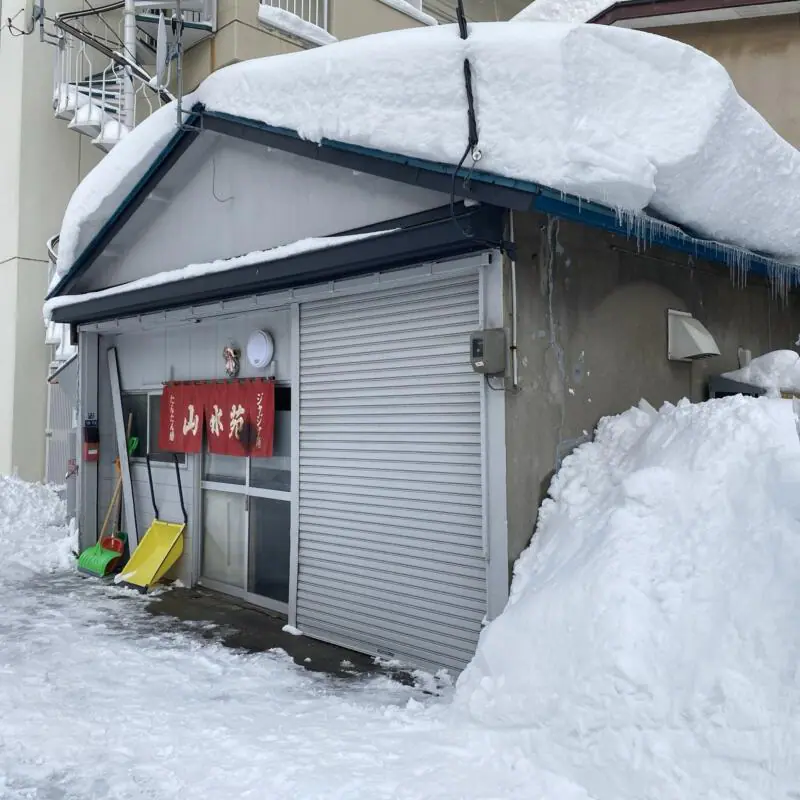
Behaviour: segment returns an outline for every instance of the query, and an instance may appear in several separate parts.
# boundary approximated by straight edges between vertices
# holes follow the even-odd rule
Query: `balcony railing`
[[[328,31],[328,0],[260,0],[261,4],[286,11],[324,30]]]

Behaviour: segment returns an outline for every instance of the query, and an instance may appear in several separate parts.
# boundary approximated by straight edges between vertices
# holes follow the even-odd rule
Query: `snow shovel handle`
[[[177,484],[181,508],[184,520],[184,524],[188,524],[188,518],[182,488],[179,461],[177,454],[173,453],[173,458],[175,467]],[[151,465],[151,456],[147,452],[146,460],[151,498],[156,520],[160,518],[155,497]]]
[[[146,461],[149,485],[152,504],[154,511],[155,519],[159,519],[159,513],[156,502],[153,482],[151,464],[151,457],[149,452],[145,455]]]
[[[174,464],[176,472],[177,486],[179,494],[180,502],[184,520],[184,524],[188,526],[188,515],[185,507],[179,464],[179,462],[177,454],[173,453]]]

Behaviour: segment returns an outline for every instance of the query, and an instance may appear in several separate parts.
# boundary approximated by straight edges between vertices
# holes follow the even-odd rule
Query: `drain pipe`
[[[176,6],[175,11],[176,21],[174,29],[176,53],[177,104],[176,102],[177,126],[179,130],[183,128],[184,122],[184,117],[182,108],[183,90],[183,45],[182,41],[183,27],[183,15],[181,5],[181,0],[176,0]]]
[[[510,347],[511,351],[512,369],[512,390],[517,391],[519,383],[519,370],[517,345],[518,341],[517,286],[516,255],[514,221],[514,210],[509,211],[509,232],[511,245],[509,257],[511,268],[511,343]]]
[[[135,63],[137,62],[136,55],[136,44],[137,36],[135,0],[125,0],[124,15],[123,44],[126,58]],[[130,131],[135,127],[135,99],[132,72],[127,66],[124,71],[123,102],[123,122]]]

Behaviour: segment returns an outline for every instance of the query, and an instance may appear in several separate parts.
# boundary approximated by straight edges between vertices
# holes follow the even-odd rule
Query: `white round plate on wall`
[[[274,342],[270,334],[261,330],[256,330],[249,337],[246,348],[246,353],[249,364],[254,368],[259,369],[265,368],[272,362],[274,355]]]

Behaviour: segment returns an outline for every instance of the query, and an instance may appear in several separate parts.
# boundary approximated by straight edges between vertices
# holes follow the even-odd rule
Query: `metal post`
[[[184,122],[182,108],[183,86],[183,47],[182,43],[183,23],[183,15],[181,7],[181,0],[176,0],[176,7],[175,11],[177,22],[175,37],[177,74],[177,124],[178,128],[182,127]]]
[[[126,58],[132,62],[136,62],[136,17],[135,0],[125,0],[123,41]],[[130,131],[135,127],[135,100],[132,73],[130,67],[126,67],[124,73],[123,101],[120,118]]]

